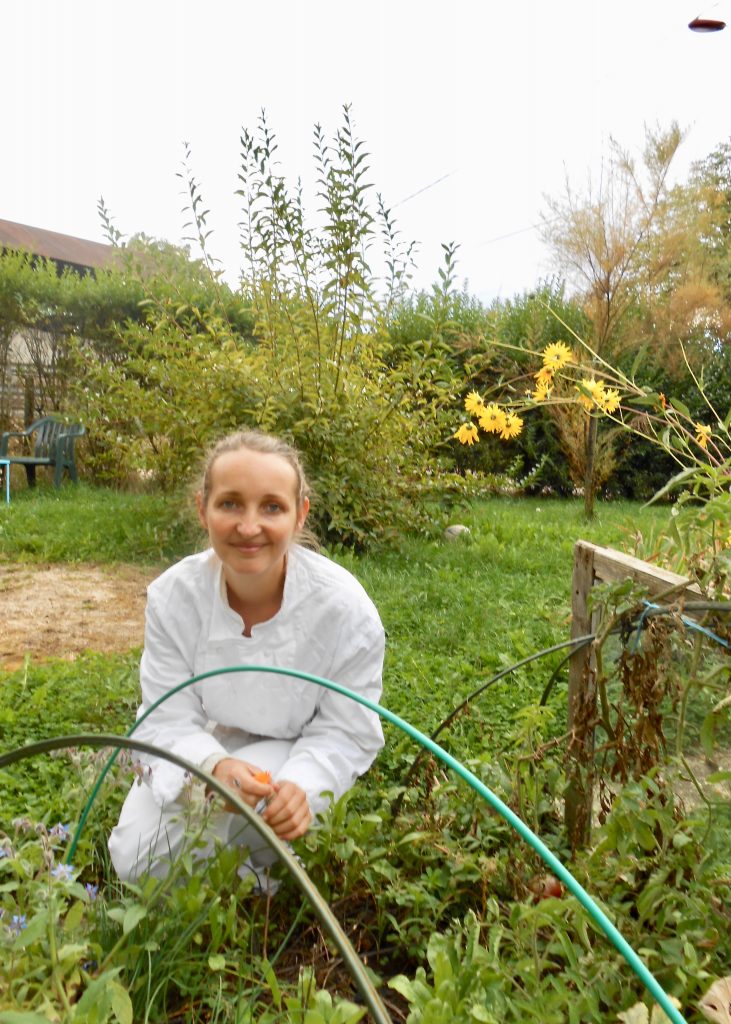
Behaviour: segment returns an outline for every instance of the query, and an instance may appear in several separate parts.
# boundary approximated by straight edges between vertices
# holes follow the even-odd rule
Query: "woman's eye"
[[[234,500],[230,499],[226,499],[221,501],[219,507],[226,510],[230,510],[236,508],[237,504]]]
[[[281,506],[275,502],[271,502],[266,505],[265,509],[267,513],[277,513],[281,511]]]

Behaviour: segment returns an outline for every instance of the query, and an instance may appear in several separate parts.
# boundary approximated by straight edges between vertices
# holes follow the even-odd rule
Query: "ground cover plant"
[[[0,857],[0,1021],[27,1020],[356,1021],[362,1014],[344,966],[328,946],[310,911],[287,878],[277,899],[261,900],[236,874],[236,858],[227,850],[204,871],[184,857],[169,883],[119,887],[105,857],[105,839],[134,769],[126,762],[96,806],[70,867],[63,863],[69,832],[99,766],[99,754],[75,750],[3,770]],[[610,1021],[643,995],[625,964],[517,837],[470,792],[427,759],[407,784],[416,749],[389,728],[387,747],[366,779],[338,805],[322,828],[296,844],[304,864],[381,986],[382,997],[396,1021]],[[578,503],[540,499],[495,499],[454,512],[472,531],[458,542],[407,540],[397,549],[367,556],[337,555],[370,589],[389,634],[384,703],[428,733],[467,695],[497,671],[568,636],[572,544],[579,537],[633,550],[661,535],[669,511],[621,503],[600,504],[595,522],[584,524]],[[687,1020],[700,1019],[692,1008],[712,978],[726,973],[731,959],[728,913],[731,878],[728,804],[682,804],[668,788],[665,767],[628,782],[572,868],[671,992],[681,999]],[[562,653],[525,666],[486,690],[439,738],[530,823],[559,855],[568,855],[561,822],[565,720],[565,671],[543,705],[540,697]],[[4,750],[44,735],[128,727],[137,701],[136,653],[33,664],[3,676],[0,686],[0,732]],[[87,490],[74,516],[57,511],[65,499],[43,491],[0,511],[4,558],[75,558],[95,522],[100,560],[127,560],[134,549],[134,502],[111,492]],[[189,538],[165,533],[164,523],[177,521],[177,505],[158,508],[161,544],[139,544],[139,560],[174,559],[189,549]],[[57,515],[53,550],[27,542],[35,532],[31,501]],[[696,740],[705,715],[693,711]]]

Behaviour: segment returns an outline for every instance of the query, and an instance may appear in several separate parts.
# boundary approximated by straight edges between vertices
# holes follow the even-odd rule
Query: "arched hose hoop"
[[[180,690],[212,676],[242,672],[258,672],[281,675],[308,681],[344,696],[366,707],[400,729],[450,767],[480,795],[500,815],[506,820],[564,883],[615,947],[674,1024],[687,1024],[656,979],[615,926],[563,864],[513,811],[468,769],[435,742],[396,714],[338,683],[294,669],[247,665],[226,667],[201,673],[179,684],[150,706],[134,725],[127,736],[161,704]],[[116,756],[117,751],[111,757],[90,796],[84,811],[86,815],[104,777]],[[85,817],[81,818],[74,837],[76,843]],[[136,749],[134,742],[124,745]]]
[[[212,776],[178,756],[153,745],[114,735],[97,734],[57,737],[37,742],[0,756],[0,769],[24,759],[54,750],[77,746],[112,747],[138,750],[164,759],[177,765],[196,777],[234,806],[237,810],[275,852],[292,876],[342,957],[364,1001],[377,1024],[393,1024],[390,1017],[355,950],[340,926],[332,911],[297,860],[267,824],[232,791]]]

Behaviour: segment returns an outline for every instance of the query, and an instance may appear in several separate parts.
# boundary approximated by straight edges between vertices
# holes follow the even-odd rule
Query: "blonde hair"
[[[243,449],[264,454],[276,455],[284,459],[294,471],[296,480],[295,492],[297,508],[301,509],[305,501],[312,493],[299,453],[295,447],[282,439],[258,430],[240,430],[225,436],[210,446],[203,456],[198,489],[203,507],[207,505],[210,496],[212,471],[216,461],[221,455]],[[296,536],[296,542],[315,549],[319,547],[318,538],[305,526]]]

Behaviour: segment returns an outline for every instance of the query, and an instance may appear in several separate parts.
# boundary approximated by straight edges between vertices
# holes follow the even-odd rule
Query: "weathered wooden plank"
[[[629,555],[610,549],[580,541],[577,543],[593,549],[593,559],[595,579],[605,582],[618,582],[630,578],[647,587],[649,593],[655,595],[671,587],[683,587],[677,596],[681,596],[686,591],[695,595],[699,594],[700,590],[696,584],[692,584],[688,578],[658,567]]]

